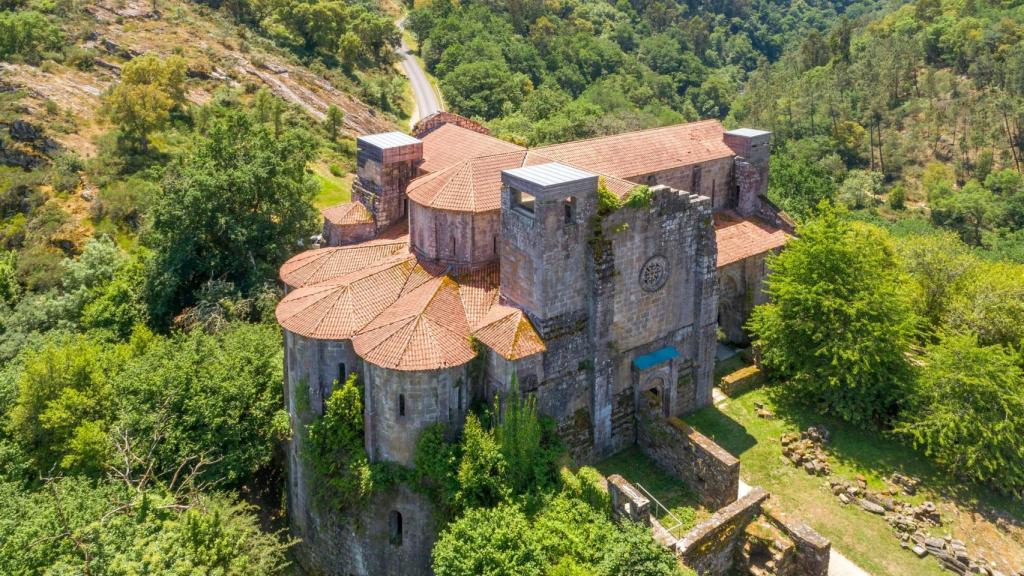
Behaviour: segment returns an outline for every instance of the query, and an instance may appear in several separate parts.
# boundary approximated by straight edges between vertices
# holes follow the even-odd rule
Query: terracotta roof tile
[[[442,170],[414,180],[408,187],[408,195],[411,200],[421,205],[446,210],[464,212],[483,212],[499,210],[501,205],[501,170],[522,166],[528,154],[524,151],[512,152],[468,159],[450,166]]]
[[[535,152],[546,157],[592,171],[623,179],[671,168],[735,155],[723,140],[724,129],[717,120],[703,121],[576,141],[537,148]]]
[[[329,208],[323,209],[321,212],[325,220],[336,225],[345,225],[373,223],[373,217],[363,204],[356,202],[348,202],[339,204]]]
[[[714,214],[714,220],[717,248],[717,267],[719,268],[755,255],[761,254],[783,246],[789,238],[785,231],[770,225],[759,219],[751,218],[743,218],[730,210]]]
[[[469,337],[469,327],[459,295],[459,286],[448,277],[442,276],[425,283],[403,296],[352,339],[355,351],[365,360],[379,366],[395,370],[432,370],[465,364],[475,356]]]
[[[392,305],[399,296],[415,267],[415,259],[410,256],[399,256],[374,266],[319,283],[305,286],[292,291],[276,307],[277,321],[286,329],[297,334],[315,339],[338,340],[350,338]]]
[[[474,334],[481,342],[506,359],[513,360],[521,358],[546,351],[546,346],[522,310],[502,305],[493,307]]]
[[[444,124],[422,138],[424,162],[419,166],[421,170],[428,172],[436,172],[471,158],[487,156],[525,150],[520,146],[452,124]]]
[[[337,277],[372,266],[390,257],[408,252],[408,240],[360,244],[341,247],[331,247],[305,251],[289,259],[280,269],[280,278],[291,289]]]

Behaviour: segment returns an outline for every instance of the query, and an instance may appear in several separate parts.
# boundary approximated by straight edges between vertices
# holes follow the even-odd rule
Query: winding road
[[[398,53],[404,75],[409,79],[413,94],[414,108],[410,120],[411,124],[415,124],[419,120],[436,112],[443,111],[444,107],[439,96],[430,82],[420,64],[405,41],[404,33],[397,53]],[[400,30],[404,32],[404,17],[396,23]]]

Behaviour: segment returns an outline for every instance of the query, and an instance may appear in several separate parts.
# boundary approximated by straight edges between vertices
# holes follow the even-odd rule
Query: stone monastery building
[[[593,462],[636,442],[635,410],[641,393],[656,392],[666,416],[684,414],[710,404],[718,329],[731,341],[744,343],[743,323],[761,295],[765,255],[783,246],[792,230],[791,221],[766,199],[770,133],[751,129],[725,131],[718,121],[703,121],[529,149],[497,139],[469,120],[442,111],[418,123],[413,136],[395,132],[359,137],[354,201],[324,210],[323,246],[294,256],[279,271],[288,293],[276,310],[286,338],[286,391],[292,419],[300,425],[321,412],[334,383],[357,371],[363,384],[366,451],[372,460],[411,466],[419,431],[437,422],[459,429],[472,400],[486,400],[507,389],[514,372],[523,392],[535,394],[540,410],[554,418],[576,461]],[[316,508],[297,437],[289,448],[289,506],[293,527],[303,540],[305,563],[328,574],[428,574],[435,531],[429,503],[403,486],[375,499],[353,522]],[[639,185],[651,186],[651,201],[599,212],[598,186],[624,199]]]

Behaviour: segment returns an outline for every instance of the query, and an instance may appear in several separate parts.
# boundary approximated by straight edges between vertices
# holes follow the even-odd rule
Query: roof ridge
[[[538,151],[563,146],[619,137],[643,133],[649,133],[686,126],[690,127],[701,126],[709,124],[722,124],[718,119],[705,119],[692,122],[688,122],[655,127],[593,137],[559,143],[549,144],[529,149]]]

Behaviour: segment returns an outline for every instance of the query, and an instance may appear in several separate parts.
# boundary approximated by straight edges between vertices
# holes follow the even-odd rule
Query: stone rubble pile
[[[819,476],[827,476],[831,474],[827,456],[824,450],[824,446],[828,441],[829,435],[827,430],[822,426],[812,426],[800,433],[792,432],[783,435],[780,440],[784,457],[795,466],[803,468],[809,474]]]
[[[854,482],[831,478],[828,483],[831,492],[845,505],[856,505],[868,512],[884,517],[903,547],[910,550],[919,557],[932,556],[946,569],[961,576],[972,574],[987,576],[1024,576],[1024,570],[1008,575],[996,569],[994,565],[983,558],[970,556],[965,543],[948,536],[942,538],[930,535],[925,531],[930,527],[942,526],[942,518],[935,504],[928,501],[915,505],[895,497],[901,492],[907,495],[916,494],[919,480],[895,473],[890,479],[893,488],[882,493],[869,490],[865,479],[859,476]]]

